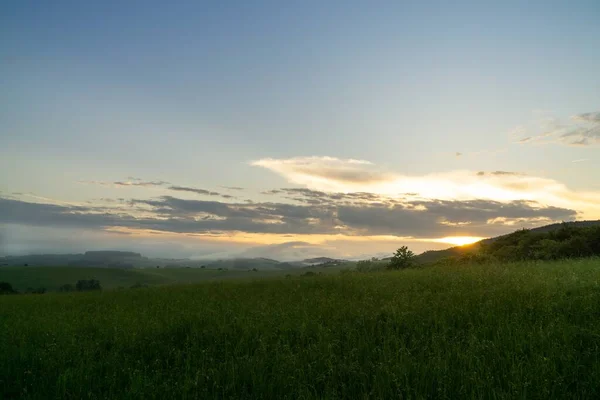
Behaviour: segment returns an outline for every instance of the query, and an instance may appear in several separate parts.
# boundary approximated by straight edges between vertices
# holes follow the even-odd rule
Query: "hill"
[[[485,239],[471,245],[457,246],[442,250],[437,250],[427,251],[417,256],[416,259],[419,264],[429,264],[450,257],[457,257],[477,250],[483,246],[488,246],[496,242],[501,241],[521,232],[520,230],[506,235]],[[561,229],[580,229],[600,226],[600,220],[595,221],[580,221],[557,223],[527,230],[531,234],[543,234],[555,232]]]
[[[283,269],[281,262],[266,258],[234,258],[232,259],[225,259],[205,262],[204,264],[206,268],[215,269],[223,269],[246,270],[256,269],[265,270]]]
[[[240,258],[208,259],[169,259],[144,257],[139,253],[119,251],[88,251],[83,254],[46,254],[0,257],[0,268],[10,266],[44,267],[67,266],[85,268],[119,268],[123,269],[142,268],[202,268],[220,270],[250,270],[254,269],[265,270],[283,270],[321,265],[331,265],[340,263],[344,261],[325,257],[315,258],[297,261],[286,262],[260,257],[250,258],[246,257]]]

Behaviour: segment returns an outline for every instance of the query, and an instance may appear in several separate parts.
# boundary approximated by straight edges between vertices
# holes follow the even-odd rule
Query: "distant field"
[[[219,281],[192,285],[91,293],[0,296],[0,398],[46,399],[189,398],[272,398],[277,399],[342,398],[348,399],[387,398],[507,399],[600,398],[600,260],[592,259],[577,261],[419,269],[395,272],[357,273],[247,281]],[[157,280],[182,279],[179,273],[195,274],[191,271],[152,270]],[[131,283],[130,275],[139,271],[124,271],[123,282]]]
[[[0,267],[0,282],[9,282],[17,291],[24,291],[28,288],[45,288],[49,291],[57,291],[60,286],[69,283],[74,284],[81,279],[98,279],[104,289],[128,288],[137,284],[152,286],[157,285],[195,283],[209,280],[230,279],[240,279],[284,276],[288,274],[296,275],[312,271],[327,273],[336,272],[341,268],[308,268],[288,270],[261,270],[255,271],[239,270],[226,270],[191,268],[167,268],[159,269],[155,268],[133,269],[99,268],[64,267]]]

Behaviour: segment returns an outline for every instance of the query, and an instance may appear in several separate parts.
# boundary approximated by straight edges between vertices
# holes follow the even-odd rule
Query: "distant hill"
[[[315,257],[317,258],[304,259],[304,260],[288,262],[287,264],[289,264],[294,267],[302,267],[323,266],[336,265],[341,263],[346,260],[335,259],[327,257]]]
[[[334,259],[327,257],[319,257],[315,258],[307,259],[303,260],[304,263],[309,263],[314,265],[317,264],[323,264],[325,263],[339,261],[339,260]]]
[[[235,258],[233,259],[226,259],[213,261],[204,263],[205,268],[212,269],[235,269],[240,270],[257,269],[266,270],[281,269],[281,262],[266,258]]]
[[[136,258],[140,258],[142,257],[140,253],[131,252],[125,251],[87,251],[84,253],[84,257],[89,258],[127,258],[131,257]]]
[[[39,267],[56,266],[89,267],[102,268],[114,268],[127,269],[153,266],[155,261],[150,260],[138,253],[119,251],[89,251],[82,254],[44,254],[20,256],[7,256],[0,259],[0,266],[35,266]]]
[[[121,269],[144,268],[199,268],[219,270],[284,270],[318,266],[328,266],[340,264],[344,261],[326,257],[320,257],[288,262],[283,262],[272,259],[259,257],[253,258],[245,257],[210,260],[204,259],[197,260],[185,259],[164,259],[143,257],[140,253],[121,251],[88,251],[82,254],[49,254],[0,257],[0,267],[7,266],[50,267],[64,266],[88,268],[114,268]]]
[[[443,258],[448,257],[457,256],[476,249],[480,244],[488,244],[508,236],[509,234],[499,236],[482,240],[471,245],[457,246],[442,250],[435,250],[427,251],[417,256],[417,262],[420,264],[426,264],[435,262]],[[545,233],[554,231],[559,229],[563,226],[570,226],[580,228],[594,226],[600,226],[600,220],[595,220],[591,221],[577,221],[561,223],[557,223],[531,229],[528,231],[535,233]]]

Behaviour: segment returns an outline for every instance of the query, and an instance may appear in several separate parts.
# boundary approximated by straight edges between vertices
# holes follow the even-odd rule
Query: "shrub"
[[[375,259],[370,260],[362,260],[357,262],[356,265],[356,271],[359,272],[373,272],[384,268],[385,264],[380,263],[379,264],[377,259]]]
[[[138,282],[136,283],[130,287],[132,289],[145,288],[149,287],[145,284],[143,284]]]
[[[59,292],[71,292],[75,291],[75,287],[71,284],[63,284],[63,285],[59,287]]]
[[[94,279],[89,279],[91,280],[78,280],[76,284],[76,287],[77,291],[84,291],[101,290],[100,282],[99,281]]]
[[[0,295],[7,294],[15,294],[17,293],[13,288],[11,284],[7,282],[0,282]]]

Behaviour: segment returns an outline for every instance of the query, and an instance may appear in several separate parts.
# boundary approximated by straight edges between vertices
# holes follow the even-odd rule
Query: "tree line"
[[[71,284],[65,284],[59,287],[59,292],[72,292],[79,291],[77,292],[88,291],[101,290],[102,288],[99,280],[93,279],[87,280],[78,280],[75,285]],[[13,294],[20,294],[20,292],[13,288],[13,286],[8,282],[0,282],[0,295]],[[29,288],[24,291],[25,294],[44,294],[47,289],[42,287],[37,289]]]

